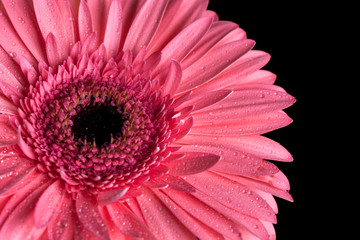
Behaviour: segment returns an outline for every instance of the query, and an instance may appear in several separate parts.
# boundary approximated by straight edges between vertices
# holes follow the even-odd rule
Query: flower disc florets
[[[23,107],[19,114],[25,116],[22,122],[24,136],[30,134],[31,138],[23,137],[24,143],[34,149],[39,169],[53,178],[59,178],[64,179],[68,192],[76,192],[85,190],[89,193],[96,194],[104,190],[117,189],[126,189],[130,186],[134,187],[151,178],[162,175],[158,170],[151,171],[158,166],[162,158],[170,153],[166,148],[170,142],[170,119],[174,123],[172,116],[176,113],[168,108],[171,103],[169,96],[163,96],[159,91],[151,89],[151,84],[154,80],[149,71],[144,71],[144,62],[137,59],[137,63],[133,64],[133,60],[130,52],[120,53],[116,60],[111,59],[104,65],[102,59],[95,50],[90,59],[87,54],[77,59],[70,58],[56,70],[46,66],[41,69],[42,75],[36,85],[30,87],[28,96],[20,103]]]

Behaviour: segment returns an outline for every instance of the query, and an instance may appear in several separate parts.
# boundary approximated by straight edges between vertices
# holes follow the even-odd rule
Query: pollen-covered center
[[[121,132],[123,125],[124,120],[122,112],[119,108],[115,106],[111,106],[106,103],[101,104],[91,104],[87,107],[80,106],[77,110],[75,115],[71,117],[72,124],[71,131],[75,139],[80,139],[84,141],[88,141],[95,142],[96,146],[101,146],[105,143],[109,143],[118,136],[121,136]]]

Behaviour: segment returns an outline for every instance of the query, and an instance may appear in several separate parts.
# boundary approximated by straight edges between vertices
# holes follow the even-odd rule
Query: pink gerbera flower
[[[292,157],[280,144],[260,135],[289,124],[291,120],[282,110],[296,101],[281,88],[273,85],[276,75],[261,69],[269,60],[269,55],[261,51],[252,50],[255,41],[247,39],[245,32],[233,23],[219,20],[214,12],[206,10],[208,0],[2,0],[0,6],[0,239],[18,240],[29,239],[167,239],[275,239],[275,233],[272,224],[276,222],[277,205],[272,195],[291,201],[288,180],[273,163],[263,160],[291,161]]]

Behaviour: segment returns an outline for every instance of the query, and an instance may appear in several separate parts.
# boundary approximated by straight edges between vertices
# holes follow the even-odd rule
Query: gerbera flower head
[[[0,4],[0,180],[0,239],[179,239],[274,239],[277,208],[273,195],[292,201],[286,176],[272,163],[264,160],[291,161],[292,157],[280,144],[260,135],[289,124],[292,120],[281,110],[294,104],[294,98],[274,84],[275,75],[261,68],[269,61],[269,54],[252,49],[255,42],[246,38],[245,32],[233,23],[219,20],[214,12],[206,10],[207,1],[199,0],[50,0],[14,1],[2,0]]]

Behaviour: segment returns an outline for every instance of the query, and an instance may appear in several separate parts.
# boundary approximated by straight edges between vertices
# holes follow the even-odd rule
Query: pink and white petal
[[[42,38],[40,30],[37,24],[36,16],[32,10],[31,12],[32,7],[31,2],[26,0],[19,0],[15,1],[7,0],[2,1],[2,2],[14,27],[24,43],[35,58],[39,61],[46,61],[46,57],[44,49],[44,39]]]
[[[245,186],[217,174],[212,173],[208,171],[206,171],[195,175],[187,176],[185,180],[195,187],[229,208],[232,208],[245,214],[253,217],[275,223],[276,221],[276,217],[274,212],[268,204],[258,195],[253,191]]]
[[[203,13],[206,9],[208,4],[208,0],[180,0],[176,1],[169,1],[169,3],[163,18],[155,36],[148,49],[149,53],[157,51],[161,51],[167,43],[171,40],[177,35],[186,27],[194,22],[198,19],[202,17]]]
[[[55,40],[56,38],[58,42],[58,47],[59,57],[61,61],[65,60],[70,52],[70,43],[66,36],[65,26],[68,25],[63,20],[61,14],[60,9],[56,0],[33,0],[33,3],[36,16],[43,38],[46,39],[46,43],[48,41],[48,37],[51,32]]]
[[[221,144],[218,143],[208,136],[198,135],[192,135],[190,140],[184,140],[184,143],[191,144],[193,145],[183,145],[179,152],[179,153],[196,152],[206,152],[206,153],[219,155],[221,158],[210,170],[226,173],[245,176],[255,176],[270,175],[275,173],[279,171],[275,165],[264,160],[253,156],[252,155],[242,151],[240,151],[235,147],[231,145]]]
[[[200,239],[223,239],[223,236],[215,230],[209,227],[200,221],[191,216],[186,210],[182,208],[181,203],[180,204],[175,202],[171,199],[165,194],[161,191],[153,191],[156,195],[167,207],[178,219],[181,219],[181,222],[195,235]]]
[[[139,52],[141,48],[148,45],[152,39],[156,31],[164,13],[166,7],[168,3],[168,0],[147,0],[144,4],[140,10],[137,14],[131,26],[127,35],[124,43],[123,50],[131,50],[135,56]]]
[[[137,198],[138,203],[148,227],[155,237],[157,239],[191,240],[195,240],[196,238],[180,221],[179,219],[175,217],[165,205],[149,190],[144,188],[144,194]]]
[[[218,22],[213,22],[213,23],[208,31],[198,43],[194,48],[182,62],[182,65],[184,69],[188,67],[198,60],[199,60],[201,56],[205,55],[213,46],[231,31],[238,27],[237,24],[230,22],[225,21],[222,21]]]
[[[14,145],[17,144],[17,133],[10,124],[9,117],[9,115],[1,114],[0,117],[0,146]]]
[[[110,240],[109,233],[107,228],[101,215],[99,211],[98,206],[94,199],[93,200],[91,196],[86,196],[85,197],[83,193],[78,193],[76,200],[76,211],[79,218],[79,219],[86,229],[90,231],[95,236],[102,240]]]
[[[106,26],[107,18],[109,10],[111,3],[114,0],[106,0],[102,1],[96,0],[88,0],[87,3],[91,14],[92,24],[92,28],[97,35],[97,39],[96,46],[100,45],[100,43],[102,43],[104,38],[105,30],[104,26]]]
[[[237,89],[229,96],[220,103],[222,104],[216,104],[209,107],[203,110],[193,113],[194,117],[198,121],[218,121],[236,119],[251,116],[263,114],[279,110],[286,108],[290,106],[296,101],[294,97],[284,92],[266,89],[261,89],[257,88],[251,89],[247,89]]]
[[[75,204],[70,195],[66,194],[65,193],[60,209],[61,209],[61,213],[59,213],[56,217],[51,220],[47,227],[47,235],[49,240],[64,240],[73,239],[75,234],[75,228],[74,230],[75,223],[79,223],[74,219],[77,219],[75,207]]]
[[[129,237],[138,239],[142,238],[143,239],[155,239],[155,238],[144,223],[140,221],[140,220],[137,216],[121,203],[117,202],[106,206],[108,213],[115,224],[122,234]]]
[[[270,55],[266,53],[261,51],[251,50],[244,55],[240,58],[226,70],[215,77],[208,82],[202,85],[197,89],[200,91],[207,91],[211,90],[216,89],[230,88],[230,86],[238,86],[243,80],[245,84],[246,83],[243,79],[257,71],[267,63],[270,59]]]
[[[51,220],[58,213],[58,209],[59,209],[61,205],[65,194],[65,189],[63,185],[62,187],[62,183],[61,180],[57,180],[44,191],[36,204],[34,215],[34,219],[35,225],[37,228],[41,228],[46,227]]]
[[[93,32],[91,15],[90,10],[86,1],[85,0],[81,0],[80,2],[78,14],[78,21],[79,27],[78,25],[80,41],[83,43],[89,35]]]
[[[166,45],[162,50],[162,58],[160,63],[158,67],[160,70],[168,65],[171,59],[180,62],[185,58],[206,33],[209,29],[211,25],[213,20],[209,17],[205,17],[198,20],[191,24],[183,30]]]
[[[171,199],[178,204],[197,220],[208,226],[214,230],[231,239],[242,239],[241,234],[238,230],[234,222],[226,217],[222,214],[196,198],[189,194],[170,189],[164,189],[163,192]]]
[[[17,83],[23,85],[21,86],[26,86],[28,83],[25,77],[22,73],[17,62],[15,62],[11,56],[0,46],[0,65],[1,65],[6,68],[4,70],[3,68],[1,75],[5,77],[0,77],[1,80],[6,79],[11,77],[15,78],[15,79]],[[20,61],[21,63],[21,58]]]
[[[55,67],[60,64],[61,64],[64,59],[62,56],[62,54],[59,46],[59,42],[51,32],[50,32],[47,37],[46,40],[46,51],[48,62],[50,66]]]
[[[204,171],[210,168],[216,164],[219,160],[220,156],[214,154],[210,154],[205,152],[188,152],[184,155],[186,156],[180,160],[176,160],[168,162],[167,166],[170,170],[170,174],[175,175],[189,175],[199,173]]]
[[[100,192],[97,196],[97,200],[98,204],[102,205],[106,205],[114,202],[117,201],[126,194],[129,189],[129,187],[124,187],[126,188],[116,189]]]
[[[21,201],[12,212],[8,217],[2,226],[0,230],[0,239],[22,240],[27,238],[32,239],[36,239],[41,236],[45,229],[46,228],[38,229],[34,226],[34,221],[33,214],[35,205],[38,199],[49,184],[47,183],[40,186],[32,192]]]
[[[111,57],[115,58],[119,50],[122,31],[122,10],[120,0],[113,0],[110,6],[104,38],[104,46],[106,47],[107,51],[108,58],[112,58]]]
[[[183,76],[182,83],[178,89],[177,94],[197,87],[209,81],[228,67],[234,62],[251,49],[254,45],[254,41],[246,39],[229,43],[209,53],[204,56],[198,61],[193,64],[183,71]]]
[[[22,40],[20,38],[16,31],[13,27],[11,22],[6,13],[5,10],[1,4],[0,7],[0,26],[2,26],[0,29],[0,34],[1,36],[5,36],[7,37],[0,38],[0,44],[6,51],[14,60],[18,64],[21,56],[25,56],[30,62],[36,66],[37,62],[31,53],[24,44]]]
[[[222,214],[238,223],[243,227],[244,227],[250,231],[254,234],[262,239],[268,239],[268,236],[266,232],[265,228],[260,220],[257,219],[241,213],[242,212],[236,211],[237,210],[225,206],[219,202],[212,198],[207,195],[207,194],[200,191],[195,192],[191,194],[198,199]],[[240,231],[242,235],[242,238],[245,239],[242,233],[244,232]]]
[[[182,71],[181,67],[179,63],[173,60],[171,60],[167,77],[163,86],[162,87],[164,96],[166,96],[168,93],[171,97],[175,93],[180,83],[182,76]]]
[[[293,121],[287,114],[282,111],[278,111],[259,115],[246,117],[232,120],[208,121],[196,121],[195,117],[194,125],[192,129],[192,133],[195,134],[213,135],[220,136],[233,136],[252,135],[257,134],[255,135],[263,134],[288,125]]]

